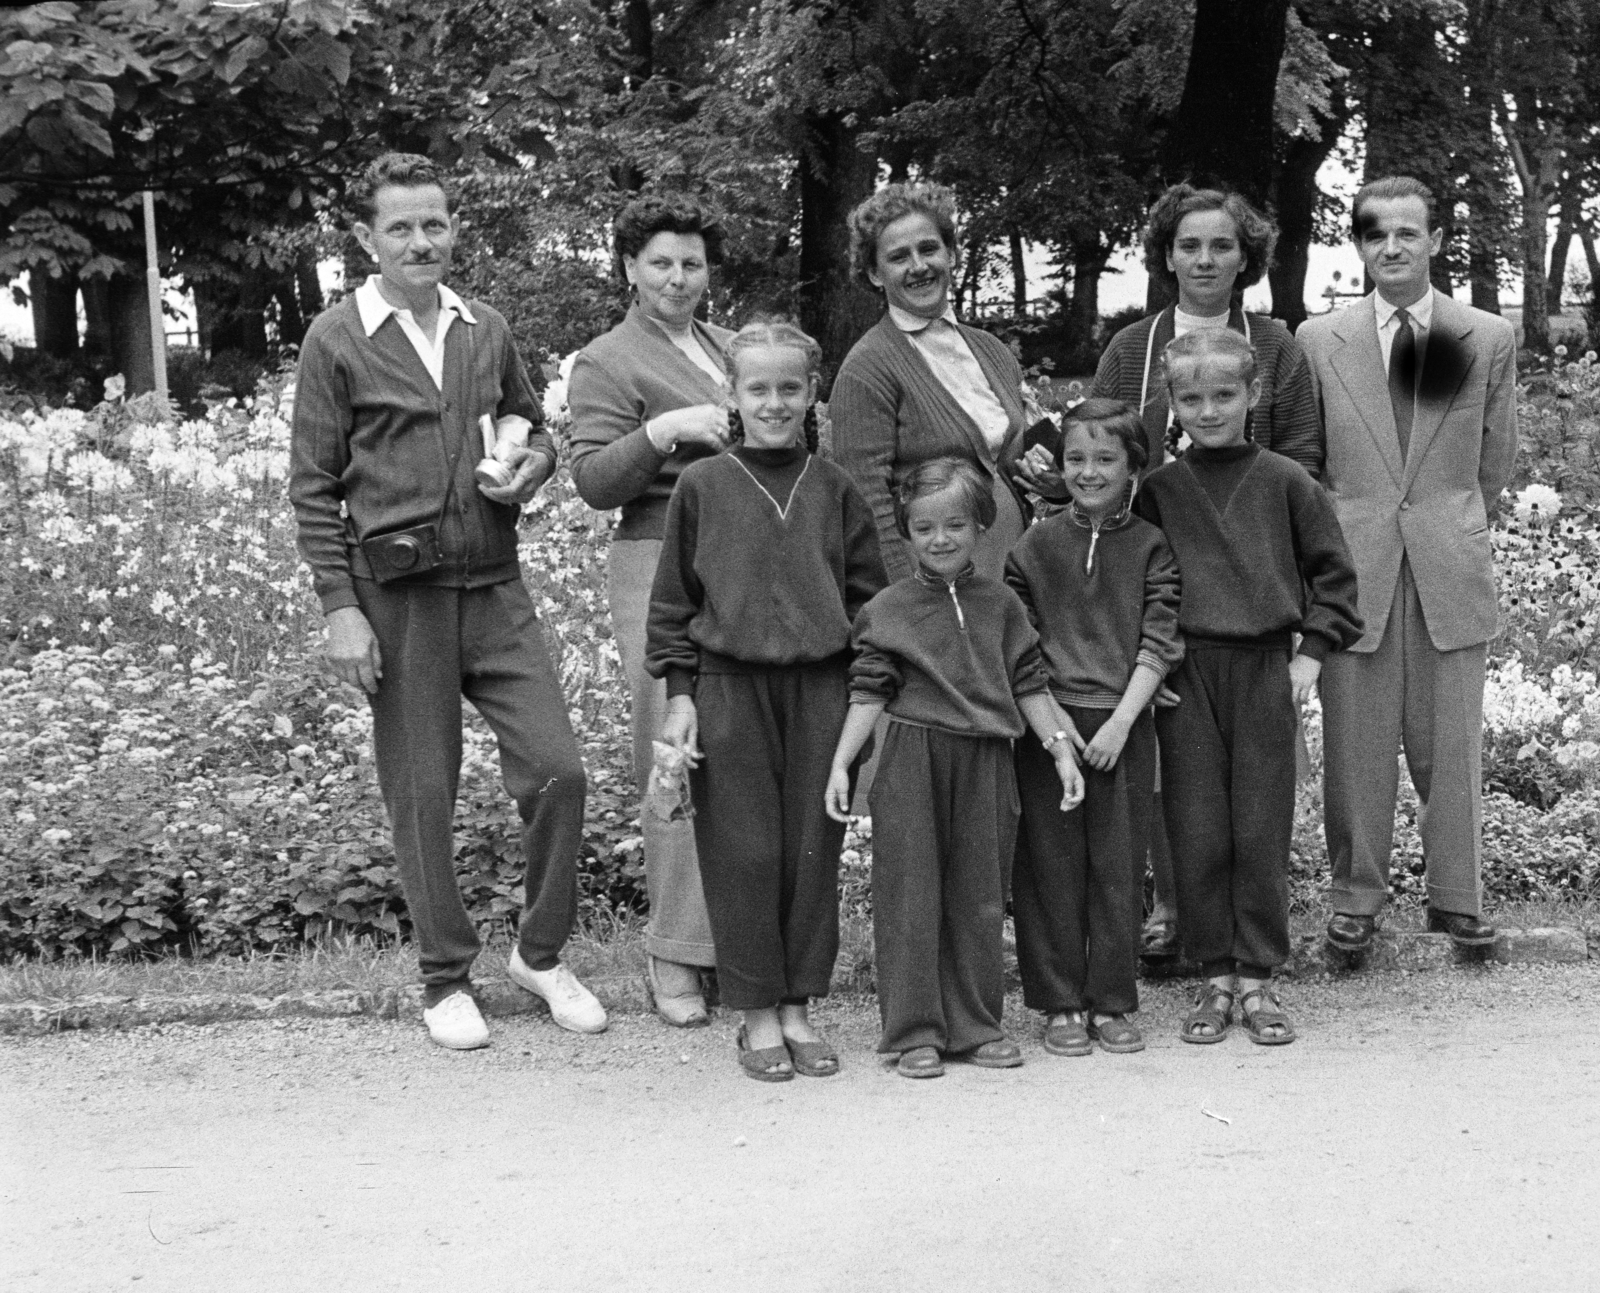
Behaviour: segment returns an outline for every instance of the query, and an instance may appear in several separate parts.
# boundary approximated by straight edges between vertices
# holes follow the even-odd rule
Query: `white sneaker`
[[[446,1048],[457,1050],[471,1050],[489,1045],[489,1032],[476,1003],[469,990],[462,989],[451,993],[433,1006],[423,1011],[423,1020],[433,1041]]]
[[[514,983],[545,1000],[549,1005],[553,1021],[569,1031],[592,1034],[604,1031],[608,1024],[606,1012],[594,995],[582,985],[563,962],[545,971],[533,971],[521,958],[519,950],[514,949],[508,963],[508,975]]]

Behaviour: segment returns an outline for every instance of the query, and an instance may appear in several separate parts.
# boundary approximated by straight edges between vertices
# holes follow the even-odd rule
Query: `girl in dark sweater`
[[[648,619],[646,669],[667,682],[669,712],[661,737],[688,763],[696,842],[723,1003],[745,1013],[739,1039],[741,1068],[758,1081],[836,1074],[839,1058],[808,1022],[808,999],[827,995],[838,944],[837,868],[844,830],[823,808],[830,761],[847,709],[851,625],[858,611],[886,582],[872,514],[847,473],[814,453],[820,347],[791,324],[747,325],[725,347],[736,407],[730,416],[736,447],[684,468],[669,504]]]
[[[970,462],[947,456],[914,466],[895,491],[896,525],[917,560],[916,572],[879,593],[861,613],[853,635],[858,654],[850,675],[850,707],[827,784],[828,811],[837,823],[846,820],[852,788],[850,770],[886,706],[890,720],[870,797],[873,822],[873,896],[877,984],[883,1028],[878,1051],[898,1055],[898,1072],[913,1079],[939,1076],[946,1052],[983,1067],[1020,1066],[1023,1054],[999,1026],[1003,1000],[1002,922],[1019,815],[1010,747],[1028,722],[1055,763],[1065,811],[1083,794],[1067,718],[1050,694],[1036,634],[1019,599],[1002,583],[977,574],[973,563],[980,536],[995,520],[996,506],[990,484]]]
[[[1138,1009],[1136,977],[1143,874],[1155,788],[1156,736],[1150,707],[1162,680],[1184,655],[1178,632],[1179,570],[1162,532],[1132,514],[1133,497],[1148,454],[1137,409],[1119,400],[1096,398],[1078,405],[1067,416],[1055,462],[1071,495],[1070,507],[1029,529],[1007,558],[1006,583],[1018,594],[1040,635],[1052,691],[1072,721],[1070,735],[1084,764],[1085,802],[1068,815],[1060,812],[1052,758],[1030,734],[1017,741],[1016,766],[1023,817],[1012,896],[1025,1005],[1045,1013],[1045,1050],[1058,1055],[1087,1055],[1096,1039],[1107,1052],[1143,1050],[1144,1041],[1128,1014]]]
[[[1157,717],[1165,817],[1173,854],[1180,935],[1207,978],[1182,1026],[1182,1040],[1210,1044],[1225,1036],[1236,997],[1251,1040],[1270,1045],[1292,1042],[1296,1035],[1269,982],[1289,954],[1287,869],[1294,807],[1295,715],[1313,693],[1324,657],[1360,638],[1355,571],[1330,501],[1302,467],[1255,445],[1249,438],[1249,414],[1260,395],[1253,350],[1243,338],[1224,329],[1187,333],[1165,349],[1166,380],[1175,415],[1192,442],[1182,456],[1151,474],[1139,493],[1138,511],[1166,534],[1184,575],[1180,618],[1187,655],[1169,681],[1180,702]]]

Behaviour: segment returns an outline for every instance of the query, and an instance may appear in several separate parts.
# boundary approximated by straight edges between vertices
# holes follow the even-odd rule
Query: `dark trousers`
[[[1026,1006],[1050,1014],[1083,1010],[1112,1014],[1134,1011],[1138,1006],[1136,975],[1141,922],[1143,865],[1149,848],[1156,761],[1155,725],[1148,710],[1134,722],[1120,757],[1110,771],[1098,771],[1084,764],[1085,800],[1068,814],[1059,809],[1063,789],[1052,758],[1031,731],[1016,743],[1016,770],[1022,817],[1012,896],[1018,959]],[[1085,741],[1091,740],[1113,711],[1069,706],[1066,710]]]
[[[827,816],[824,797],[833,756],[848,705],[848,663],[838,661],[731,673],[708,671],[703,660],[696,691],[699,739],[704,758],[690,779],[699,867],[714,942],[719,993],[724,1006],[744,1010],[774,1007],[784,1000],[826,996],[838,949],[838,861],[845,827]]]
[[[355,592],[379,642],[383,677],[372,699],[376,764],[425,985],[438,985],[465,979],[482,943],[460,897],[454,866],[453,822],[462,748],[462,695],[472,702],[496,735],[505,787],[516,803],[523,823],[524,901],[517,939],[522,959],[534,969],[554,966],[573,926],[577,907],[576,861],[581,843],[586,790],[585,771],[533,605],[519,579],[476,589],[389,585],[358,579]]]
[[[1010,740],[966,736],[890,721],[870,798],[873,827],[872,887],[877,987],[883,1029],[878,1052],[897,1053],[926,1046],[960,1054],[1002,1037],[1003,981],[1002,927],[1019,814]]]
[[[1286,649],[1262,650],[1190,642],[1183,664],[1166,680],[1181,702],[1158,712],[1162,794],[1172,853],[1180,937],[1189,957],[1204,964],[1230,960],[1267,971],[1283,964],[1289,955],[1287,875],[1295,796],[1295,715]]]

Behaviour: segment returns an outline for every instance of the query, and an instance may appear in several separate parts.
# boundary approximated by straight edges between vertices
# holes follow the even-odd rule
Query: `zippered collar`
[[[1135,474],[1130,480],[1124,500],[1118,511],[1111,516],[1098,522],[1083,512],[1075,501],[1069,501],[1066,512],[1076,525],[1091,532],[1091,537],[1085,567],[1085,574],[1093,574],[1095,553],[1101,531],[1105,529],[1118,530],[1132,519],[1133,500],[1138,486],[1138,478]]]
[[[962,632],[966,632],[966,624],[964,614],[957,591],[958,586],[970,582],[976,573],[975,563],[971,563],[952,580],[947,580],[942,576],[925,568],[919,562],[914,577],[925,586],[932,588],[941,588],[947,591],[955,611],[959,627]]]

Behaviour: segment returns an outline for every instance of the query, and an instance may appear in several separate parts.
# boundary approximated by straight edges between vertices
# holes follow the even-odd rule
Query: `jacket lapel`
[[[654,356],[652,363],[657,366],[665,365],[688,377],[706,390],[706,403],[718,403],[724,398],[726,391],[712,381],[710,376],[676,346],[664,330],[649,319],[635,302],[629,309],[627,319],[641,345],[646,346]],[[725,368],[726,364],[722,347],[704,326],[695,321],[693,325],[696,338],[711,344],[710,355]]]
[[[1405,473],[1399,447],[1398,433],[1389,396],[1386,370],[1378,343],[1374,305],[1370,296],[1351,308],[1334,329],[1343,343],[1332,355],[1330,363],[1398,486]],[[1414,450],[1417,437],[1413,433],[1412,444]]]
[[[1435,293],[1432,323],[1424,351],[1419,393],[1402,485],[1403,490],[1409,489],[1416,477],[1428,448],[1438,432],[1475,357],[1469,342],[1472,326],[1470,317],[1452,298]]]

